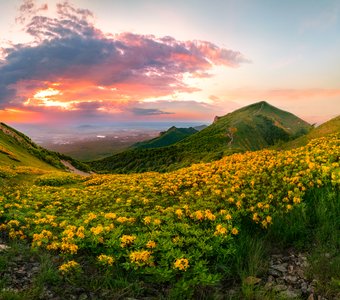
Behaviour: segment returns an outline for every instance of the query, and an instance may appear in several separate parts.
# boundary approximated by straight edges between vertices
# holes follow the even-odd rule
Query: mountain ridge
[[[159,136],[150,140],[139,142],[134,144],[131,148],[139,149],[144,148],[142,149],[151,148],[158,148],[168,146],[175,143],[180,141],[192,135],[193,134],[198,132],[199,131],[193,128],[194,127],[184,128],[179,128],[175,126],[171,126],[168,130],[162,132],[161,131]]]
[[[261,101],[256,103],[246,106],[220,117],[212,124],[200,131],[172,145],[155,149],[130,149],[126,151],[101,160],[90,162],[91,166],[98,171],[125,173],[134,172],[157,171],[170,171],[199,162],[207,162],[219,159],[224,156],[237,152],[259,150],[271,146],[280,141],[287,141],[307,133],[312,127],[311,125],[291,113],[284,111],[273,106],[264,101]]]

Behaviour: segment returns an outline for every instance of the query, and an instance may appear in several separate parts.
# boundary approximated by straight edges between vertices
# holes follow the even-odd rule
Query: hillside
[[[214,123],[200,131],[171,146],[155,149],[135,149],[126,151],[101,160],[89,163],[95,170],[100,171],[124,173],[150,171],[163,171],[174,170],[200,161],[205,162],[216,160],[222,157],[236,152],[240,152],[258,150],[271,146],[280,141],[289,141],[307,133],[313,126],[292,114],[272,106],[266,102],[262,101],[242,108],[235,111],[224,116],[215,118]]]
[[[43,148],[35,144],[29,137],[9,126],[3,123],[0,123],[0,166],[26,166],[40,168],[46,170],[54,170],[59,169],[63,170],[67,169],[64,162],[68,162],[79,169],[84,170],[90,169],[86,165],[66,156]]]
[[[312,129],[308,134],[301,136],[300,137],[296,139],[283,144],[278,145],[273,148],[283,150],[293,149],[299,147],[304,146],[313,139],[323,137],[328,135],[331,134],[340,132],[340,116],[337,116],[315,128]]]
[[[4,180],[0,190],[0,257],[1,299],[21,299],[25,300],[46,299],[216,299],[339,299],[340,291],[338,283],[340,271],[339,259],[340,163],[337,158],[340,150],[340,133],[315,140],[302,147],[287,151],[265,150],[233,154],[215,162],[198,164],[172,172],[160,173],[94,175],[85,177],[59,172],[44,174],[28,174],[23,181],[11,182],[20,175],[15,169],[13,176]]]
[[[186,128],[178,128],[174,126],[173,126],[164,132],[161,132],[159,136],[153,139],[147,141],[139,142],[133,145],[132,148],[144,149],[151,148],[156,148],[168,146],[172,144],[176,143],[198,132],[199,131],[193,128],[194,127]]]

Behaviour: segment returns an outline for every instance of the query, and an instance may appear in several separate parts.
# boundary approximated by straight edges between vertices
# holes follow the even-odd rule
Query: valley
[[[52,295],[60,294],[67,298],[76,295],[75,286],[81,287],[81,293],[102,299],[120,298],[124,290],[124,297],[183,299],[213,296],[237,299],[247,294],[264,299],[292,297],[296,299],[305,299],[314,293],[331,299],[339,294],[331,283],[338,269],[334,265],[338,259],[338,225],[340,170],[340,138],[339,117],[335,118],[316,128],[291,114],[280,110],[263,101],[246,107],[219,118],[214,123],[200,131],[173,127],[154,138],[137,144],[118,155],[123,167],[132,162],[137,169],[105,169],[106,174],[97,174],[101,160],[87,164],[62,154],[44,149],[32,142],[30,138],[5,124],[1,124],[0,137],[0,220],[1,246],[7,254],[6,260],[11,261],[16,249],[31,249],[41,257],[49,257],[50,263],[39,261],[38,266],[49,269],[50,275],[39,269],[40,283],[31,281],[32,288],[25,286],[17,292],[4,289],[0,293],[5,300],[15,293],[24,299],[33,299],[48,289]],[[304,274],[301,280],[311,288],[305,289],[301,285],[287,282],[283,289],[280,277],[268,285],[269,276],[275,273],[275,265],[266,265],[266,255],[273,255],[279,248],[282,254],[286,251],[303,251],[309,262],[299,274],[313,272],[310,278]],[[319,261],[325,250],[328,254],[328,263],[322,262],[327,271],[321,271]],[[14,285],[10,279],[3,279],[0,283],[3,287]],[[4,260],[2,274],[7,274],[9,266]],[[79,168],[83,171],[73,174],[67,171]],[[100,137],[96,142],[99,149],[104,138]],[[232,293],[233,286],[239,287]],[[314,253],[317,259],[307,253]],[[130,174],[117,174],[123,171]]]

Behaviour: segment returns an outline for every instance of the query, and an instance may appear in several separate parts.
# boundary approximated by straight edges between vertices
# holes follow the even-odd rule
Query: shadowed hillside
[[[156,148],[168,146],[172,144],[176,143],[198,132],[199,131],[193,128],[194,127],[186,128],[178,128],[174,126],[173,126],[164,132],[161,132],[159,136],[153,139],[147,141],[139,142],[133,145],[132,148],[146,149],[147,148]]]
[[[310,141],[315,138],[318,138],[326,136],[335,133],[340,132],[340,116],[337,116],[315,128],[314,128],[306,135],[304,135],[294,140],[278,145],[273,148],[278,149],[286,150],[304,146]]]

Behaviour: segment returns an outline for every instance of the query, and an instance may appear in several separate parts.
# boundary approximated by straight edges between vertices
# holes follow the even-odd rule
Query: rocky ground
[[[315,292],[316,280],[308,280],[305,275],[305,270],[308,265],[306,254],[296,252],[295,250],[290,250],[285,253],[272,254],[269,259],[269,266],[267,274],[263,278],[249,277],[245,280],[246,284],[259,286],[266,290],[276,294],[278,299],[295,299],[318,300],[332,300],[319,295]],[[5,290],[17,292],[21,292],[27,290],[32,284],[34,279],[39,272],[41,267],[40,263],[35,258],[31,257],[28,261],[26,257],[18,255],[9,262],[5,271],[0,270],[0,277],[6,280],[6,286]],[[71,288],[67,295],[68,299],[77,300],[82,300],[99,299],[97,295],[87,293],[81,289]],[[56,300],[63,300],[57,294],[45,286],[43,291],[39,299]],[[0,255],[9,249],[5,242],[0,240]],[[107,299],[107,294],[103,297]]]
[[[271,254],[267,277],[263,278],[265,283],[264,288],[270,290],[274,291],[284,298],[290,299],[299,298],[311,300],[315,299],[320,300],[326,300],[326,298],[321,295],[317,295],[315,292],[316,280],[308,280],[305,275],[305,270],[308,266],[307,258],[305,254],[296,252],[293,249],[284,254]]]

